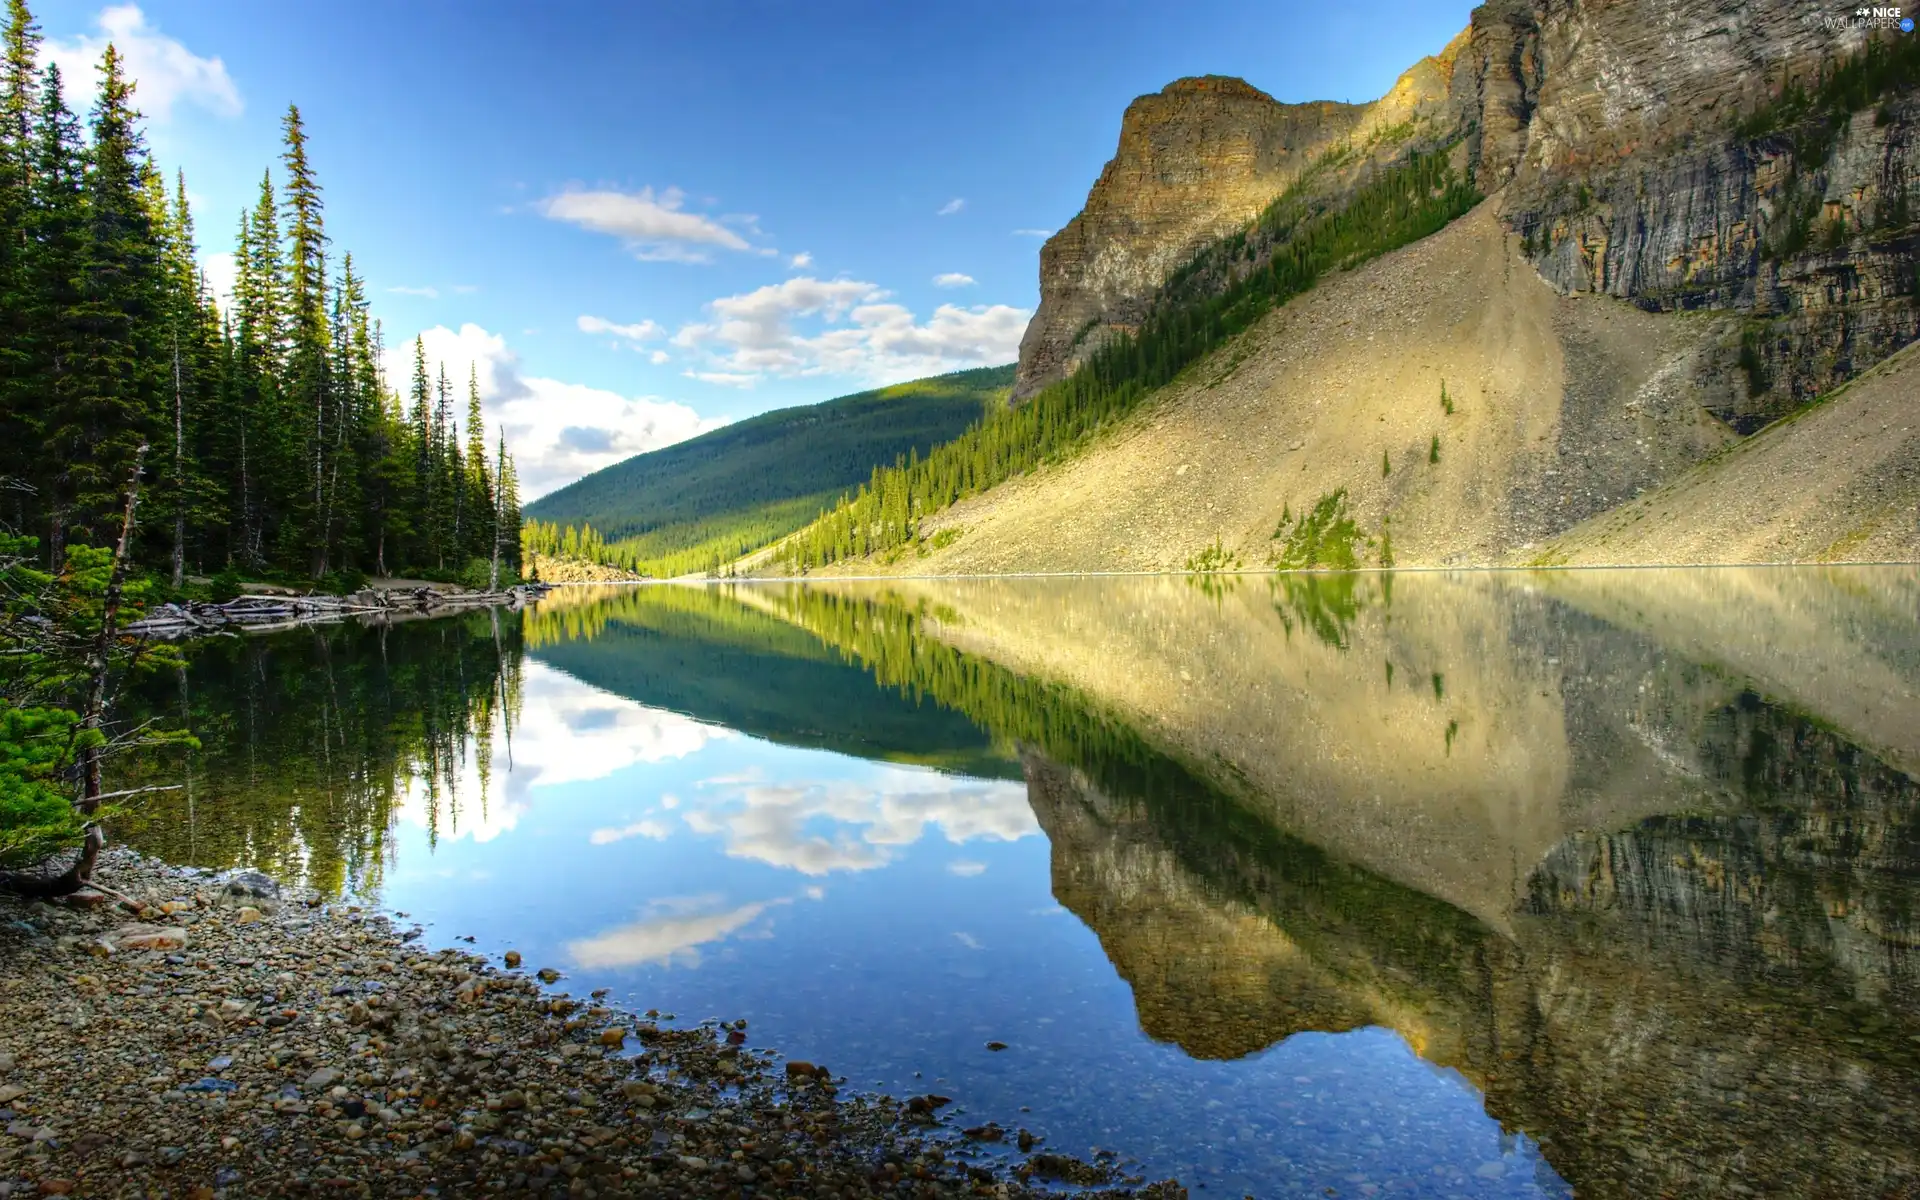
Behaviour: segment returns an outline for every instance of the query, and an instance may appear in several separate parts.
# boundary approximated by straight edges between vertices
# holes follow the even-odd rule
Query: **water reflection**
[[[309,869],[320,882],[362,887],[499,948],[511,943],[642,1002],[752,1019],[784,1048],[901,1093],[929,1083],[1004,1121],[1023,1104],[1057,1149],[1125,1146],[1153,1170],[1245,1194],[1584,1195],[1896,1195],[1920,1190],[1920,997],[1914,903],[1920,884],[1920,572],[1839,569],[945,582],[568,590],[498,632],[484,618],[231,644],[196,662],[185,695],[204,740],[191,815],[169,812],[144,837],[175,856]]]

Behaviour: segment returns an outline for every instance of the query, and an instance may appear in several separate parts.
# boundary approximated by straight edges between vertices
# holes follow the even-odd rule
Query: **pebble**
[[[73,1193],[104,1197],[285,1195],[395,1196],[542,1195],[656,1196],[731,1193],[856,1197],[911,1194],[918,1200],[983,1195],[1022,1200],[1050,1194],[1004,1161],[962,1156],[955,1123],[938,1115],[946,1097],[924,1097],[921,1106],[841,1093],[826,1067],[741,1046],[742,1022],[679,1029],[596,1004],[590,1010],[466,951],[425,949],[380,913],[353,910],[249,872],[210,880],[111,847],[101,855],[101,879],[157,915],[133,925],[114,906],[79,910],[0,898],[0,1104],[22,1103],[0,1146],[0,1198],[77,1179]],[[48,1056],[45,1047],[70,1045],[84,1026],[87,1054]],[[1164,1183],[1130,1195],[1162,1200],[1186,1194]],[[632,1037],[644,1044],[639,1058],[620,1055]],[[210,910],[233,912],[232,920],[205,920]],[[116,1109],[103,1127],[102,1098]]]
[[[114,931],[109,935],[106,943],[109,949],[120,952],[180,950],[185,948],[188,942],[188,935],[186,929],[139,924],[131,924]]]

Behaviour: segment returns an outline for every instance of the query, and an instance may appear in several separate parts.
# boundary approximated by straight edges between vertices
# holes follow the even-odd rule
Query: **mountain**
[[[870,676],[840,653],[794,625],[740,602],[726,587],[663,585],[644,587],[562,589],[527,617],[527,648],[533,657],[588,684],[651,707],[667,709],[777,743],[988,778],[1019,778],[1014,756],[964,716],[922,698],[875,686]]]
[[[625,542],[641,565],[666,566],[651,574],[677,574],[709,567],[774,540],[807,523],[846,490],[867,480],[874,469],[951,439],[991,409],[1005,404],[1015,368],[1010,365],[957,372],[763,414],[602,469],[525,507],[527,518],[567,526],[592,525],[607,542]]]
[[[1466,30],[1369,105],[1282,104],[1237,79],[1183,79],[1127,108],[1116,151],[1079,213],[1041,251],[1041,302],[1023,341],[1012,408],[912,471],[882,473],[877,486],[751,567],[947,573],[1286,565],[1920,559],[1920,424],[1910,372],[1874,370],[1920,336],[1920,39],[1853,19],[1817,20],[1787,0],[1753,0],[1692,12],[1643,0],[1495,0],[1475,10]]]

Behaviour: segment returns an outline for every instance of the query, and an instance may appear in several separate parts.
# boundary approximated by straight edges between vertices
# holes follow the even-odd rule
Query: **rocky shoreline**
[[[224,603],[197,602],[160,604],[139,620],[125,626],[125,633],[170,640],[235,631],[264,632],[351,619],[382,623],[436,616],[483,607],[504,606],[517,610],[552,590],[549,584],[530,582],[495,591],[444,590],[433,587],[366,589],[346,595],[275,593],[251,593]]]
[[[103,854],[98,877],[111,889],[53,905],[0,897],[0,1198],[38,1196],[239,1198],[256,1196],[1019,1197],[1046,1195],[1185,1197],[1178,1185],[1119,1179],[1110,1168],[1050,1153],[992,1124],[963,1131],[941,1116],[945,1097],[852,1096],[826,1069],[755,1048],[745,1022],[680,1028],[552,990],[556,971],[523,972],[517,953],[497,964],[461,950],[426,950],[390,917],[249,874],[179,870],[119,848]]]

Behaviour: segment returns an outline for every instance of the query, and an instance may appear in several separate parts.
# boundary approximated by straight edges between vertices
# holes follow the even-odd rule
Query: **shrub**
[[[1282,569],[1304,569],[1316,567],[1350,570],[1359,565],[1355,546],[1361,539],[1360,532],[1348,512],[1346,489],[1339,489],[1320,498],[1311,511],[1302,517],[1286,535],[1284,543],[1274,556],[1274,565]]]
[[[85,823],[58,777],[71,763],[70,744],[78,717],[70,711],[43,707],[21,708],[0,705],[0,866],[15,867],[40,862],[57,851],[80,843]]]
[[[1242,564],[1237,554],[1225,548],[1220,538],[1217,535],[1213,542],[1197,554],[1189,557],[1186,562],[1185,569],[1190,572],[1203,573],[1238,570]]]
[[[1440,443],[1437,435],[1434,435],[1431,440],[1428,460],[1430,464],[1437,464],[1440,460]]]
[[[209,585],[210,597],[214,603],[224,603],[234,599],[242,594],[243,578],[240,573],[228,567],[212,576]]]

